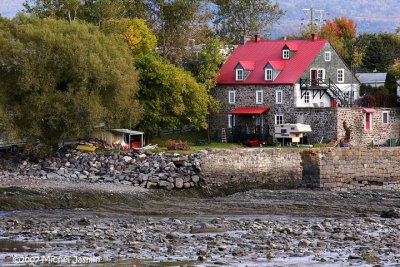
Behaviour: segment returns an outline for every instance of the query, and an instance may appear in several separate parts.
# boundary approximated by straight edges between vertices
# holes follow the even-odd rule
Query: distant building
[[[375,87],[379,87],[384,86],[386,78],[387,73],[371,72],[373,73],[360,73],[356,74],[356,76],[362,85],[365,85]]]

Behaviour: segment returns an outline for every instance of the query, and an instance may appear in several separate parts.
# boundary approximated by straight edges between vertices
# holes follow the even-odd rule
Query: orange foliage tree
[[[361,62],[362,56],[361,52],[355,47],[356,37],[356,26],[353,20],[345,17],[335,18],[331,21],[327,21],[325,25],[321,28],[320,32],[320,36],[329,40],[336,50],[342,57],[348,65],[358,66]]]

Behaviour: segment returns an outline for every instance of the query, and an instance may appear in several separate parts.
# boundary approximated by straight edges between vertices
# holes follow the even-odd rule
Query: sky
[[[354,19],[357,27],[356,29],[357,33],[369,32],[373,33],[378,32],[394,32],[397,27],[400,27],[400,0],[309,0],[279,0],[280,7],[287,12],[280,20],[278,24],[274,25],[268,32],[272,38],[276,38],[297,33],[303,27],[302,23],[307,23],[310,17],[310,12],[302,9],[312,8],[319,10],[323,10],[323,19],[331,19],[335,17],[340,17],[344,16]],[[11,18],[15,16],[17,12],[22,10],[25,0],[0,0],[0,14],[5,17]],[[317,15],[322,13],[315,12]]]

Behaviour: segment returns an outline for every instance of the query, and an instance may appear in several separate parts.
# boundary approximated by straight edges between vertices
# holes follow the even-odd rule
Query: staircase
[[[338,87],[338,86],[329,79],[329,82],[327,92],[330,96],[337,100],[338,104],[343,107],[349,106],[350,102],[348,98]]]
[[[225,128],[222,128],[221,131],[221,143],[227,143],[226,133]]]
[[[300,79],[300,89],[305,90],[325,90],[331,97],[337,101],[338,106],[345,107],[350,105],[349,97],[343,93],[343,92],[331,79],[325,80],[314,80],[315,84],[311,84],[308,79]]]

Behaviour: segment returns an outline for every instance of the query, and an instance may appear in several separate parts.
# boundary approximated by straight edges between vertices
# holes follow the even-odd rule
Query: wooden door
[[[317,77],[318,79],[317,75],[317,71],[318,70],[314,69],[312,70],[311,71],[311,84],[312,86],[316,86],[317,84]]]

